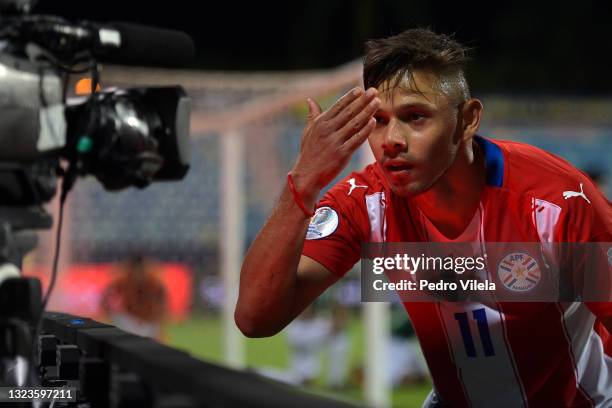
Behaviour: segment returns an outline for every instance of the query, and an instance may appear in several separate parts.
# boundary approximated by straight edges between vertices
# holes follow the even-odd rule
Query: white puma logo
[[[564,199],[568,200],[566,199],[573,197],[581,197],[585,199],[589,204],[591,204],[590,200],[587,198],[583,191],[583,183],[580,183],[580,192],[570,191],[564,191],[563,194]]]
[[[364,185],[357,185],[355,179],[356,178],[352,178],[348,180],[349,186],[350,184],[350,189],[348,195],[350,195],[355,188],[365,188],[367,189],[368,187]]]

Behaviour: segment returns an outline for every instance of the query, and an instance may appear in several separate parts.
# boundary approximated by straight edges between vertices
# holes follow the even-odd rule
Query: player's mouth
[[[413,165],[403,160],[389,160],[384,163],[384,167],[390,176],[400,178],[408,176],[410,172],[414,167]]]

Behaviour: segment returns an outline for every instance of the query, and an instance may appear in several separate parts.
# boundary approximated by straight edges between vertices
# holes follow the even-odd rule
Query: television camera
[[[194,44],[188,35],[180,32],[126,23],[99,24],[87,21],[71,22],[57,16],[31,14],[33,1],[21,0],[1,0],[0,5],[0,335],[0,386],[38,385],[34,356],[44,310],[55,281],[59,240],[50,287],[43,298],[39,280],[20,276],[23,256],[36,247],[36,230],[51,228],[52,218],[42,206],[55,196],[61,179],[60,207],[78,176],[94,175],[107,190],[118,190],[132,186],[143,188],[156,181],[182,180],[189,168],[190,157],[189,138],[190,100],[181,86],[98,89],[102,61],[149,65],[183,65],[194,55]],[[75,74],[91,77],[91,91],[86,97],[68,97],[68,80]],[[62,209],[58,220],[61,227]],[[159,47],[168,51],[160,54]]]

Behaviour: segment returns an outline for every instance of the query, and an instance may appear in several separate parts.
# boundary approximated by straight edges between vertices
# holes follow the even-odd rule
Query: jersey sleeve
[[[567,209],[568,215],[563,234],[566,242],[608,242],[612,240],[612,208],[610,203],[600,190],[596,187],[592,181],[585,176],[580,180],[580,191],[584,196],[567,199]]]
[[[338,183],[318,202],[316,211],[310,222],[302,254],[316,261],[338,276],[343,276],[359,261],[361,252],[361,242],[366,240],[364,229],[364,216],[356,201],[347,196],[346,188]]]
[[[578,242],[584,246],[576,248],[576,252],[580,251],[583,258],[578,260],[582,268],[578,267],[584,275],[584,284],[594,289],[590,293],[586,293],[587,298],[596,298],[602,301],[590,302],[585,302],[588,308],[598,317],[605,317],[612,316],[612,249],[609,244],[612,240],[612,207],[607,199],[590,180],[585,178],[583,182],[584,194],[588,201],[582,198],[578,199],[568,200],[568,217],[565,227],[565,242]],[[577,264],[575,259],[573,265]]]

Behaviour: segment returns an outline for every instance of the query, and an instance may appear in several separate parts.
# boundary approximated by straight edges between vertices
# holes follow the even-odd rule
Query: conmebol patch
[[[329,207],[325,206],[317,209],[313,217],[311,218],[306,237],[307,240],[314,240],[323,238],[329,236],[337,229],[339,220],[336,211]]]

